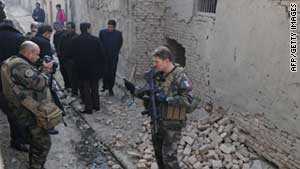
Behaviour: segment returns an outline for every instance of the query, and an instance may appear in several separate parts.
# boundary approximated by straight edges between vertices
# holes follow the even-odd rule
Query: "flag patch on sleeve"
[[[184,87],[187,88],[191,87],[190,86],[190,82],[188,80],[184,80],[183,84],[184,82]]]

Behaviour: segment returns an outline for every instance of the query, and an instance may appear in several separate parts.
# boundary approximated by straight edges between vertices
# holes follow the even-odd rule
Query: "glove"
[[[126,79],[124,79],[124,84],[127,90],[130,91],[131,94],[134,94],[135,92],[135,85]]]
[[[166,101],[167,97],[164,93],[160,92],[161,93],[157,93],[156,96],[156,100],[160,102],[168,102]]]

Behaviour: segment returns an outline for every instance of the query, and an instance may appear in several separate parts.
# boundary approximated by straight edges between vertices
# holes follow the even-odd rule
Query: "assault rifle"
[[[63,106],[60,100],[62,98],[66,97],[61,87],[53,76],[53,74],[50,74],[49,77],[49,84],[50,92],[55,104],[62,110],[63,114],[64,117],[66,114]],[[65,126],[67,127],[67,125],[63,118],[62,119],[62,120]]]
[[[150,67],[152,68],[144,74],[144,78],[146,81],[146,85],[140,90],[134,94],[137,97],[143,100],[144,100],[146,109],[141,113],[144,115],[149,115],[151,118],[151,122],[153,125],[153,129],[155,134],[159,133],[158,132],[159,123],[161,119],[161,113],[157,105],[156,95],[161,92],[158,87],[156,83],[156,79],[164,81],[164,78],[160,73],[156,71],[154,67]],[[124,79],[126,88],[129,89],[135,88],[133,84],[126,79]],[[132,90],[131,93],[133,94]]]
[[[46,75],[46,79],[48,79],[48,83],[50,90],[51,95],[54,102],[62,111],[63,113],[63,117],[66,114],[63,106],[61,102],[61,99],[66,97],[66,96],[62,88],[53,76],[55,73],[58,66],[59,65],[55,62],[53,62],[52,72],[50,74]],[[45,55],[43,59],[39,60],[37,64],[39,65],[37,66],[41,66],[43,61],[44,61],[47,63],[53,61],[53,58],[49,56]],[[63,118],[62,120],[65,126],[67,126],[67,125]]]

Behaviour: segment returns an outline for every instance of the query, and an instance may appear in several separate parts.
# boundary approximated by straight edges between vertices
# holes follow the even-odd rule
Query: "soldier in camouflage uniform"
[[[186,119],[186,114],[191,107],[195,107],[195,103],[194,99],[191,94],[192,89],[191,84],[183,68],[176,64],[172,63],[173,57],[170,51],[167,47],[158,47],[153,54],[153,60],[155,68],[164,78],[164,80],[157,79],[156,83],[161,92],[156,94],[156,99],[158,102],[159,111],[161,114],[161,118],[159,122],[158,133],[152,132],[152,139],[156,158],[159,169],[180,169],[179,164],[177,157],[177,147],[179,142],[181,138],[181,131],[182,127],[184,127]],[[136,95],[136,96],[141,97],[141,93],[140,93],[143,89],[136,90],[134,86],[129,84],[129,86],[125,80],[125,85],[128,90]]]
[[[29,169],[43,169],[49,151],[51,146],[51,140],[49,135],[46,129],[37,126],[36,121],[34,114],[27,109],[21,105],[21,100],[24,99],[24,96],[31,96],[34,100],[39,101],[49,97],[48,92],[49,94],[48,82],[44,77],[41,72],[38,71],[34,64],[39,57],[40,49],[34,42],[26,41],[21,44],[19,54],[11,57],[6,60],[8,66],[8,70],[10,70],[11,74],[10,76],[6,76],[7,74],[2,67],[1,71],[3,88],[5,97],[8,99],[9,105],[12,109],[17,119],[18,124],[26,128],[29,136],[28,140],[30,144],[29,155]],[[44,70],[51,71],[53,63],[52,62],[48,63],[43,62]],[[11,87],[9,81],[12,81],[15,87]]]

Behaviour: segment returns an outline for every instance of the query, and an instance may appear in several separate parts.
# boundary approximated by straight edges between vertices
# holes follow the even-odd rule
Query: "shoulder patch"
[[[183,82],[184,86],[184,88],[189,88],[190,86],[190,82],[189,81],[185,79]]]
[[[25,77],[30,78],[34,75],[34,71],[31,69],[27,69],[25,72]]]

